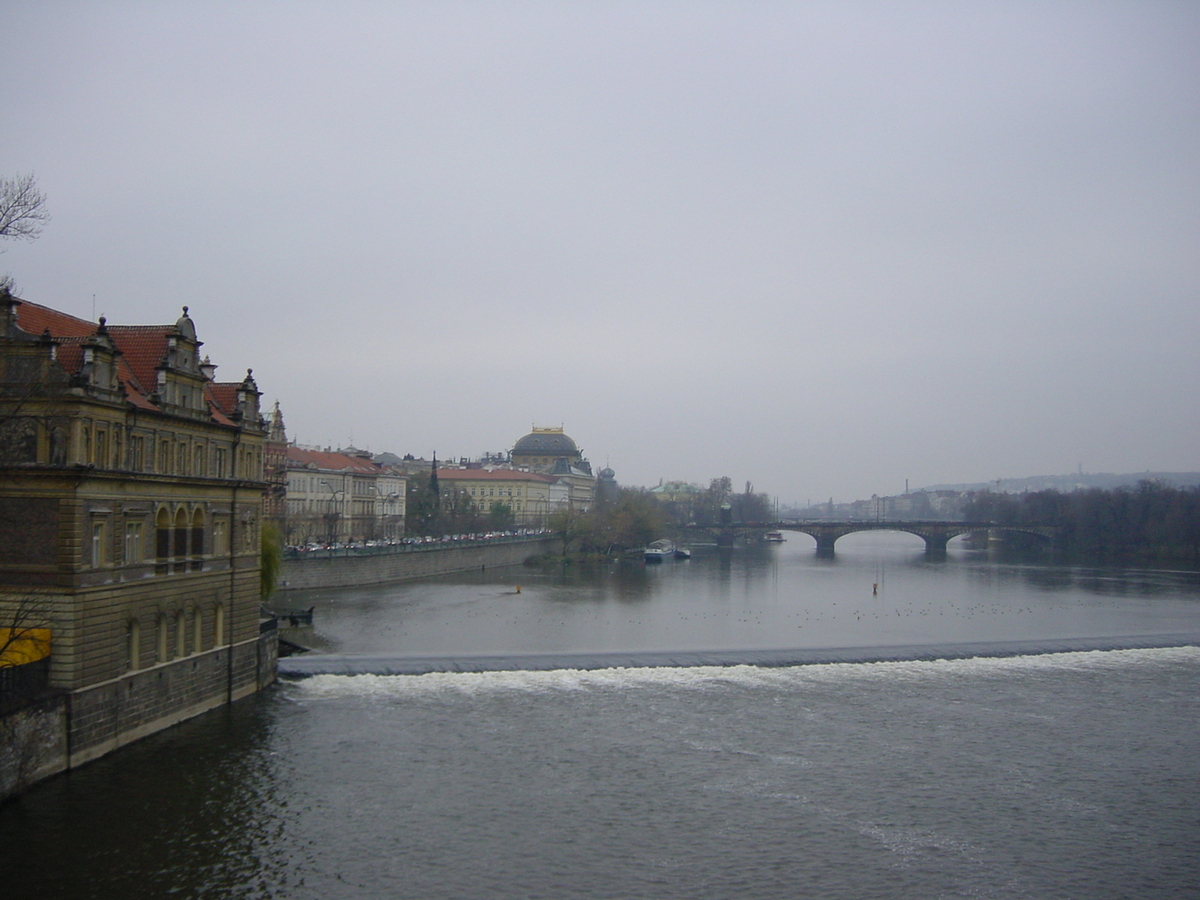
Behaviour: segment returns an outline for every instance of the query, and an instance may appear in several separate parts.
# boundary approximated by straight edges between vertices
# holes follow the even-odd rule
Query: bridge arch
[[[768,531],[785,531],[805,533],[814,538],[818,555],[833,556],[837,540],[849,534],[870,531],[896,531],[915,535],[924,541],[926,555],[931,558],[945,558],[948,542],[954,538],[968,533],[1016,531],[1037,536],[1049,542],[1058,530],[1051,526],[1023,525],[1006,526],[987,522],[921,521],[868,521],[790,522],[697,526],[690,528],[712,534],[716,537],[718,546],[731,546],[737,536],[761,535]]]
[[[911,534],[921,538],[925,543],[925,552],[928,557],[937,558],[946,556],[948,541],[960,535],[980,530],[980,523],[917,522],[879,521],[875,522],[844,522],[779,524],[779,530],[797,531],[808,534],[816,539],[818,555],[834,556],[836,541],[849,534],[870,531],[893,531]]]

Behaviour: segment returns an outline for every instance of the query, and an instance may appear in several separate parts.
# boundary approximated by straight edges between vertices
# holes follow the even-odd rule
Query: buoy
[[[873,583],[873,595],[877,596],[878,590],[878,585],[877,583]]]
[[[521,586],[517,585],[514,592],[518,594],[521,593]]]

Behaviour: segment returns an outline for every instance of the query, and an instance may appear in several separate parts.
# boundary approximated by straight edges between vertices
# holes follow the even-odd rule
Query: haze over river
[[[1193,571],[1124,570],[1003,563],[956,546],[943,562],[926,562],[918,538],[872,532],[841,539],[834,560],[819,559],[809,538],[656,565],[627,563],[565,574],[517,568],[390,586],[289,595],[283,605],[316,608],[314,628],[296,634],[359,671],[384,671],[380,660],[499,658],[494,670],[405,675],[325,675],[285,680],[262,696],[191,722],[32,790],[0,809],[4,897],[522,898],[1200,897],[1200,575]],[[717,654],[726,662],[831,650],[854,662],[793,666],[660,664],[664,661]],[[607,658],[645,667],[554,668],[572,657],[590,663]],[[1077,648],[1075,652],[1011,656],[1048,640]],[[883,663],[899,646],[918,659]]]

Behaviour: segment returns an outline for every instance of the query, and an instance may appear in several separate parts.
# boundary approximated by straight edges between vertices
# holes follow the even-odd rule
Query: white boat
[[[785,539],[780,531],[773,531],[765,534],[763,539],[765,542],[776,543],[784,542]]]
[[[653,542],[644,550],[644,558],[646,562],[662,562],[663,560],[673,558],[675,553],[675,545],[669,540],[661,539]]]
[[[691,559],[691,553],[690,549],[681,547],[676,547],[674,551],[674,557],[677,559]]]

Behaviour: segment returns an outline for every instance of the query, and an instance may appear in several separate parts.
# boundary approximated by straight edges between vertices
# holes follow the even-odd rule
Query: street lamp
[[[337,534],[337,523],[341,514],[339,508],[340,504],[339,496],[344,496],[345,492],[343,488],[335,488],[327,479],[321,479],[320,484],[331,493],[330,510],[326,513],[327,533],[327,541],[331,543],[336,542]]]

